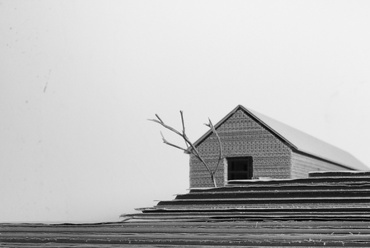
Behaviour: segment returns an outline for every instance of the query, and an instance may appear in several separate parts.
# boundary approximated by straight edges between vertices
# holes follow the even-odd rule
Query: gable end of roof
[[[282,142],[287,145],[287,146],[293,150],[297,150],[297,147],[277,132],[255,115],[243,106],[242,105],[238,105],[215,125],[216,130],[239,110],[241,110],[248,116],[258,123],[264,128],[267,130]],[[209,130],[194,143],[195,147],[199,146],[200,144],[212,134],[212,130]]]
[[[242,105],[238,105],[215,125],[216,130],[217,129],[239,110],[243,111],[247,116],[251,118],[269,132],[286,145],[294,152],[302,155],[321,160],[322,161],[337,165],[346,169],[363,170],[369,170],[369,168],[346,151],[340,149],[314,137],[294,128],[259,113],[253,110],[249,110]],[[200,144],[212,134],[212,130],[209,130],[194,143],[195,147],[199,146]]]

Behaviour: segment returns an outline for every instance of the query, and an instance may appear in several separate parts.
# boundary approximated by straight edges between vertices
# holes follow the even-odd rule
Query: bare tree
[[[180,146],[167,141],[161,131],[161,134],[163,142],[168,145],[184,151],[184,153],[194,155],[205,167],[209,173],[214,187],[218,187],[217,186],[215,175],[223,158],[223,150],[221,140],[215,128],[210,119],[208,119],[208,123],[204,125],[209,127],[216,136],[218,141],[219,147],[219,154],[217,164],[213,170],[211,168],[205,161],[195,146],[189,139],[186,134],[185,129],[185,125],[183,113],[184,112],[180,111],[181,120],[182,124],[182,132],[181,132],[170,126],[164,123],[164,122],[156,113],[155,115],[157,119],[149,119],[149,121],[152,121],[161,125],[167,129],[178,135],[182,137],[185,142],[186,148]]]

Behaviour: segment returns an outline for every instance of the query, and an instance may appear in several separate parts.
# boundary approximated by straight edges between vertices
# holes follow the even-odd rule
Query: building
[[[318,171],[368,170],[367,166],[348,153],[340,149],[289,126],[259,113],[239,105],[228,114],[219,122],[215,126],[221,139],[225,158],[222,165],[218,169],[215,176],[218,185],[223,186],[230,180],[271,178],[280,179],[307,178],[309,172]],[[216,135],[210,130],[194,143],[209,165],[216,167],[219,151],[219,146]],[[190,188],[209,187],[213,186],[208,172],[198,159],[190,154]]]

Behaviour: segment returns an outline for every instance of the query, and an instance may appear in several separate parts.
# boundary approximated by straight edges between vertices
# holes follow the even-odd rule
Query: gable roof
[[[237,111],[240,110],[260,124],[279,139],[290,147],[293,151],[304,155],[313,157],[336,164],[349,169],[362,170],[369,170],[369,168],[353,156],[347,152],[314,137],[292,127],[259,113],[256,111],[246,108],[241,105],[239,105],[234,109],[220,121],[215,126],[216,130],[220,126]],[[194,143],[196,147],[203,142],[213,131],[210,130]]]

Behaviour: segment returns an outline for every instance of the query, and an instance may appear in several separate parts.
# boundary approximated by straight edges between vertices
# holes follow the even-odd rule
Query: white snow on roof
[[[256,117],[268,127],[285,140],[292,145],[299,151],[322,158],[357,170],[369,170],[369,168],[360,161],[353,156],[347,152],[343,150],[296,129],[250,109],[240,106],[245,112],[250,113]]]
[[[247,114],[252,116],[265,126],[269,130],[289,144],[292,148],[294,150],[338,164],[356,170],[369,171],[368,167],[349,153],[332,145],[327,143],[312,136],[278,121],[250,109],[248,109],[240,105],[239,105],[214,126],[217,128],[221,125],[232,115],[238,110],[241,109]],[[196,147],[211,134],[211,130],[206,133],[194,143]]]

